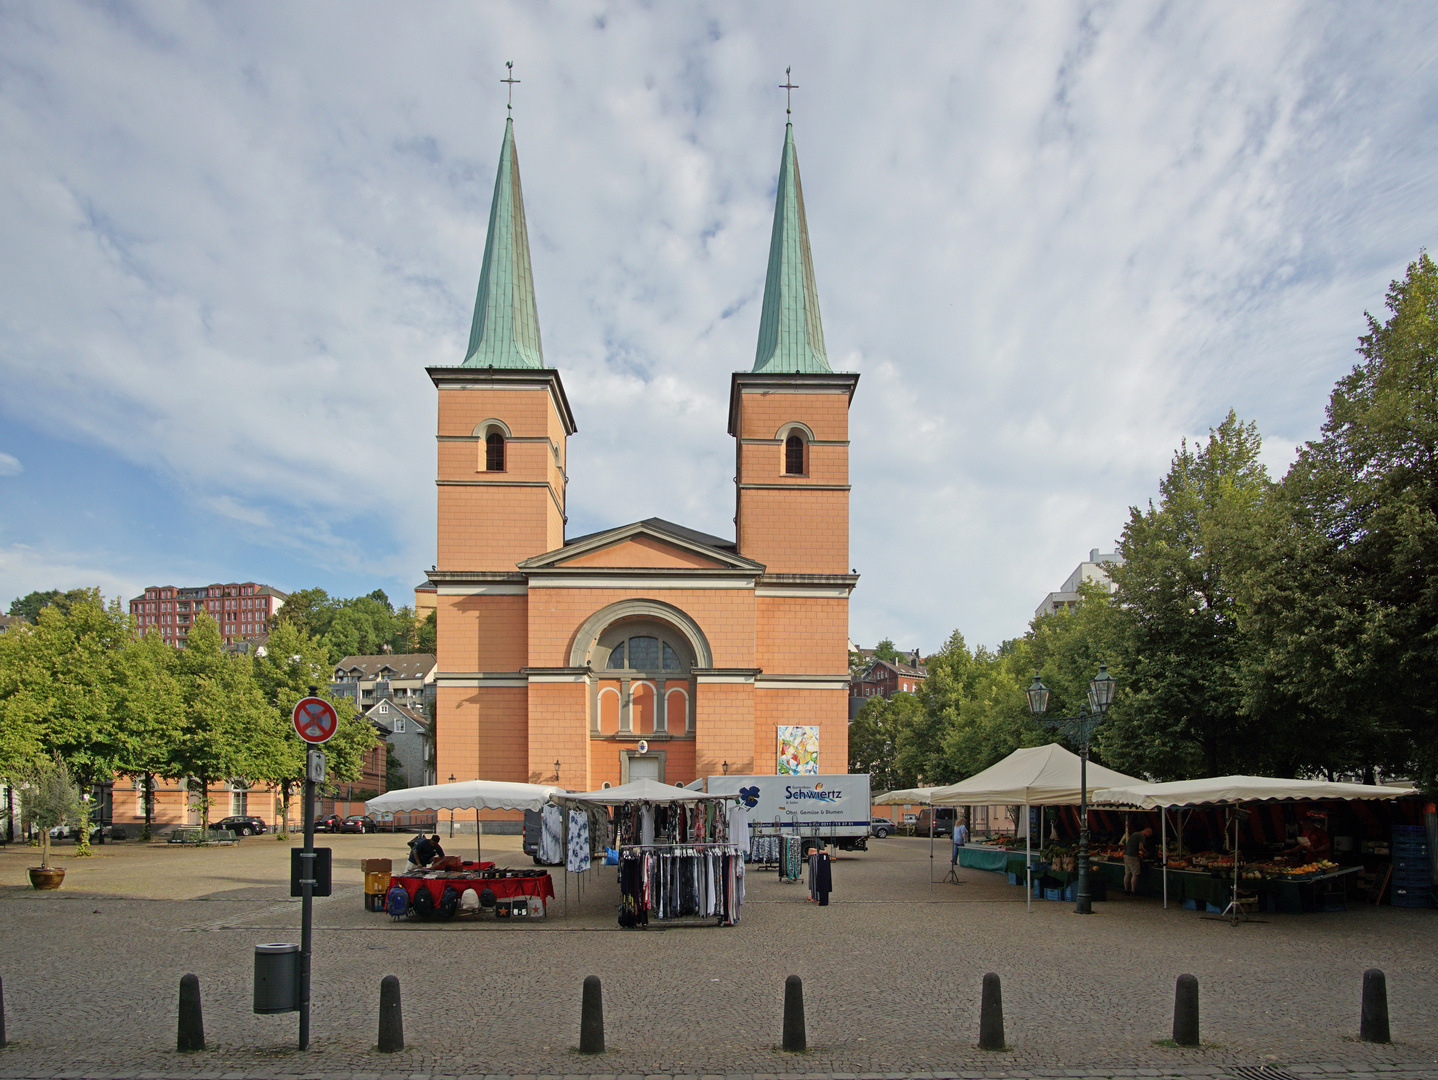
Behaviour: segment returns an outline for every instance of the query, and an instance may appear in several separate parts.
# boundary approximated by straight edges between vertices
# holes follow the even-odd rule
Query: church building
[[[644,777],[681,784],[713,773],[847,772],[848,599],[857,581],[849,562],[849,407],[859,376],[831,371],[825,349],[792,125],[786,125],[756,356],[732,375],[727,427],[735,442],[735,537],[729,540],[653,517],[578,537],[566,537],[568,440],[577,430],[559,370],[544,362],[512,120],[506,121],[468,349],[460,366],[427,368],[438,393],[438,520],[436,565],[428,576],[437,591],[437,777],[525,781],[589,790]]]

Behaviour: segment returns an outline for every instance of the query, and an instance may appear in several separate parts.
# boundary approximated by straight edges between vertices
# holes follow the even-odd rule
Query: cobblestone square
[[[554,872],[559,899],[553,917],[510,925],[489,918],[403,924],[363,910],[358,861],[366,857],[402,857],[404,838],[382,835],[323,837],[334,850],[335,895],[317,901],[311,1050],[297,1052],[295,1017],[251,1013],[253,945],[299,939],[300,903],[288,897],[288,845],[263,836],[226,848],[111,844],[84,861],[59,848],[68,877],[61,893],[35,893],[24,878],[39,853],[16,845],[0,853],[0,965],[10,1047],[0,1052],[0,1077],[91,1076],[269,1077],[640,1076],[1225,1076],[1265,1065],[1305,1077],[1339,1073],[1438,1076],[1438,912],[1357,905],[1342,914],[1276,915],[1235,927],[1146,900],[1109,900],[1082,918],[1066,904],[1037,902],[1026,913],[1021,893],[995,874],[963,870],[959,886],[931,881],[947,872],[947,847],[938,846],[931,870],[928,841],[893,837],[836,860],[831,906],[812,905],[802,884],[780,884],[773,873],[751,870],[739,925],[620,931],[614,870],[597,867],[581,879]],[[1370,966],[1386,971],[1394,1044],[1378,1046],[1356,1042],[1362,971]],[[1204,1046],[1193,1051],[1168,1048],[1175,977],[1186,971],[1200,980]],[[187,971],[201,980],[208,1051],[188,1056],[175,1053],[178,982]],[[595,1059],[577,1054],[581,981],[592,973],[603,979],[607,1053]],[[406,1050],[393,1056],[376,1053],[379,981],[390,973],[402,982]],[[977,1051],[979,987],[987,970],[1001,975],[1008,1052]],[[810,1051],[795,1057],[778,1051],[784,978],[803,977]],[[529,866],[516,837],[485,836],[483,853],[503,865]],[[450,852],[471,852],[473,835],[445,842]]]

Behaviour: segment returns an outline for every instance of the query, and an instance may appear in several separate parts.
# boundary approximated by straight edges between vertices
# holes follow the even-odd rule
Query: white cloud
[[[7,453],[0,452],[0,476],[16,476],[24,471],[21,462],[15,457]]]
[[[782,128],[781,72],[794,65],[796,130],[827,339],[835,365],[864,372],[853,407],[853,563],[865,576],[853,602],[853,636],[932,648],[956,625],[974,642],[1012,636],[1090,547],[1110,547],[1131,505],[1150,497],[1182,432],[1207,429],[1233,406],[1276,444],[1314,436],[1331,382],[1348,368],[1361,317],[1438,225],[1438,170],[1419,132],[1438,85],[1433,9],[1420,5],[1369,11],[1278,2],[1255,7],[914,5],[895,12],[866,5],[682,7],[430,5],[404,14],[368,7],[26,7],[0,11],[0,381],[0,409],[173,478],[258,543],[310,552],[315,564],[408,581],[433,561],[434,392],[422,368],[458,362],[467,332],[502,124],[502,61],[516,60],[516,125],[547,361],[561,370],[581,429],[570,445],[571,534],[655,514],[732,535],[732,448],[724,427],[729,373],[752,363]],[[298,510],[322,519],[362,513],[366,529],[288,528]]]

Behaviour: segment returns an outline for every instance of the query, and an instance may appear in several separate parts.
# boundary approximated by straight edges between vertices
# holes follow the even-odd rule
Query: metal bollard
[[[1181,1046],[1196,1046],[1200,1045],[1199,998],[1198,980],[1191,974],[1183,974],[1178,977],[1176,987],[1172,1036],[1174,1042]]]
[[[806,1025],[804,1009],[802,979],[796,975],[791,975],[786,978],[785,984],[782,1039],[782,1049],[787,1052],[802,1053],[807,1051]]]
[[[1385,974],[1381,969],[1367,969],[1363,976],[1360,1027],[1360,1042],[1390,1043],[1390,1033]]]
[[[579,1052],[587,1054],[603,1053],[605,1049],[601,980],[596,976],[592,975],[584,978],[582,998],[580,1039]]]
[[[205,1050],[205,1046],[200,991],[198,977],[192,973],[182,976],[180,981],[177,1048],[179,1052],[193,1052]]]
[[[404,1046],[400,983],[396,976],[390,975],[382,979],[380,991],[380,1006],[378,1036],[378,1050],[382,1053],[392,1053],[402,1051]]]
[[[1004,1028],[1000,977],[995,973],[984,974],[982,984],[980,1031],[978,1047],[983,1050],[1005,1050]]]

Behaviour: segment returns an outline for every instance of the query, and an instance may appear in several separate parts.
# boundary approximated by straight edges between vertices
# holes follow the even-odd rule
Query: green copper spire
[[[488,231],[470,337],[463,367],[544,368],[522,193],[511,119],[507,119],[489,220]]]
[[[786,125],[756,357],[753,371],[779,373],[830,373],[821,323],[797,158],[790,124]]]

